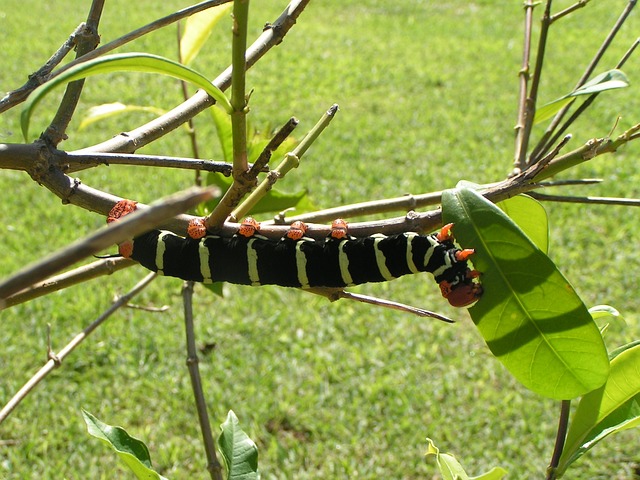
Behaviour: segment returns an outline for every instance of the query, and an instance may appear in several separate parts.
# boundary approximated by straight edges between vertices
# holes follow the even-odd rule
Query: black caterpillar
[[[347,235],[347,225],[342,219],[333,222],[331,235],[323,242],[304,237],[306,226],[301,222],[294,222],[289,231],[282,239],[275,241],[257,234],[260,225],[252,219],[245,219],[237,234],[230,238],[207,236],[203,223],[196,221],[190,225],[189,233],[192,237],[183,238],[167,231],[153,230],[137,237],[130,243],[120,245],[120,253],[138,262],[145,267],[160,274],[198,282],[210,283],[219,281],[252,286],[267,285],[302,288],[321,287],[346,287],[364,283],[388,281],[404,275],[426,271],[432,273],[444,296],[453,306],[462,307],[475,302],[483,292],[481,286],[474,280],[479,274],[468,267],[467,259],[474,250],[461,250],[454,246],[450,225],[445,226],[438,234],[422,235],[407,233],[390,236],[377,235],[361,238],[352,238]],[[108,221],[112,221],[134,210],[136,204],[123,199],[111,212]]]

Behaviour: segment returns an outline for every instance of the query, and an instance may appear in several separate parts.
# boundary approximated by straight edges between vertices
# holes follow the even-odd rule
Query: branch
[[[338,110],[338,106],[335,104],[327,110],[316,124],[296,147],[293,151],[288,153],[280,164],[273,170],[273,174],[266,178],[238,208],[231,213],[230,218],[231,221],[236,221],[242,217],[254,207],[258,202],[272,187],[275,182],[285,177],[290,170],[299,166],[300,159],[311,145],[331,122]]]
[[[27,267],[0,283],[0,308],[2,308],[6,298],[31,285],[42,280],[84,258],[129,238],[132,238],[154,227],[167,218],[189,209],[211,197],[211,190],[193,188],[154,203],[153,206],[134,213],[121,220],[103,228],[81,240],[75,242],[63,249]]]
[[[522,148],[525,144],[523,136],[526,117],[528,83],[530,74],[529,69],[532,35],[533,11],[537,4],[533,0],[529,0],[524,4],[525,14],[525,18],[524,39],[522,64],[519,76],[520,89],[519,94],[517,123],[515,127],[515,147],[514,164],[515,174],[525,168],[525,162],[523,161]]]
[[[101,276],[110,275],[117,271],[137,264],[136,262],[122,257],[102,259],[50,278],[38,283],[7,297],[3,308],[8,308],[60,290],[71,286],[76,285]]]
[[[185,8],[148,24],[98,48],[86,53],[82,57],[70,62],[52,74],[52,70],[62,59],[75,44],[75,36],[85,28],[84,23],[80,26],[58,52],[37,72],[31,76],[29,81],[25,85],[10,93],[0,100],[0,113],[24,101],[32,91],[47,80],[78,64],[96,58],[147,34],[171,24],[196,13],[233,0],[208,0],[193,6]],[[36,81],[30,79],[35,77]]]
[[[216,449],[208,414],[206,400],[204,395],[198,363],[199,363],[195,338],[192,303],[194,282],[184,282],[182,291],[184,310],[187,356],[187,365],[190,377],[195,400],[198,417],[204,444],[207,461],[207,468],[213,480],[223,480],[222,467],[216,456]]]
[[[53,370],[61,365],[61,362],[98,327],[117,310],[126,304],[152,281],[156,277],[156,273],[150,273],[144,279],[134,286],[132,290],[125,295],[118,298],[106,311],[74,338],[61,350],[56,355],[49,351],[49,359],[45,365],[35,374],[28,381],[7,403],[0,411],[0,425],[8,416],[31,391]]]
[[[41,137],[44,140],[50,145],[56,146],[63,140],[67,138],[65,133],[70,122],[77,107],[84,84],[84,78],[70,83],[66,87],[64,94],[54,118]],[[76,60],[94,49],[99,43],[98,26],[104,4],[104,0],[93,0],[90,9],[86,23],[86,27],[79,39],[76,49]]]
[[[83,149],[83,152],[89,151],[96,152],[132,152],[154,141],[180,126],[188,120],[204,110],[214,104],[214,100],[203,91],[199,91],[189,99],[165,114],[132,131],[120,134],[102,143]],[[285,9],[278,19],[272,23],[266,25],[263,32],[253,43],[246,52],[247,70],[251,67],[273,47],[281,43],[286,35],[296,22],[299,15],[303,12],[310,0],[293,0]],[[231,66],[211,82],[223,91],[230,87],[231,79]]]
[[[589,79],[599,62],[633,9],[635,7],[637,0],[629,0],[627,5],[607,36],[594,56],[574,88],[574,90],[580,87]],[[562,133],[558,133],[552,139],[552,136],[560,123],[569,110],[572,105],[566,105],[556,114],[533,150],[530,156],[530,163],[534,163],[547,152],[550,147]],[[626,54],[622,61],[626,61]]]

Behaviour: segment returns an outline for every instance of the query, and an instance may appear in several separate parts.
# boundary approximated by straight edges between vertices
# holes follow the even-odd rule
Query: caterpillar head
[[[465,307],[470,305],[479,299],[483,292],[482,286],[479,284],[474,282],[470,279],[453,285],[446,281],[440,283],[441,294],[447,299],[452,306],[457,307]],[[469,270],[472,274],[474,271]]]

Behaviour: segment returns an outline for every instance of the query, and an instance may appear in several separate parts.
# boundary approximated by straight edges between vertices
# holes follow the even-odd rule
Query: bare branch
[[[32,265],[28,266],[0,283],[0,309],[7,297],[63,269],[84,258],[120,242],[128,238],[132,238],[154,227],[167,218],[184,211],[211,197],[211,190],[193,188],[184,192],[179,193],[157,202],[151,207],[136,212],[117,222],[105,227]]]
[[[197,413],[201,430],[207,461],[207,469],[209,472],[212,480],[223,480],[222,467],[216,455],[216,449],[209,417],[199,369],[194,327],[192,302],[194,282],[184,282],[182,291],[184,310],[187,355],[187,365],[190,377],[195,400]]]
[[[136,264],[134,261],[120,257],[112,258],[101,259],[90,264],[82,266],[64,273],[47,279],[37,284],[32,285],[26,289],[18,292],[6,298],[4,308],[11,307],[68,287],[82,283],[101,276],[108,275],[120,270]]]
[[[150,273],[141,281],[137,284],[125,295],[120,297],[100,316],[80,333],[73,338],[65,347],[55,354],[49,353],[49,359],[45,365],[35,374],[28,381],[7,403],[0,411],[0,425],[19,404],[51,371],[60,366],[62,361],[81,343],[97,328],[117,310],[126,304],[141,291],[156,277],[156,273]]]

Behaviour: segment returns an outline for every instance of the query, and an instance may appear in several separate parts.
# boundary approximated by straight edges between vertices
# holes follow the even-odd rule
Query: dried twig
[[[182,294],[183,298],[187,354],[187,365],[191,380],[196,406],[199,421],[207,460],[207,469],[211,476],[212,480],[222,480],[222,467],[217,458],[215,445],[210,422],[199,369],[194,327],[192,302],[194,282],[184,282]]]
[[[0,411],[0,425],[19,404],[51,371],[60,366],[62,361],[99,326],[117,310],[126,304],[152,281],[156,277],[156,273],[150,273],[141,281],[132,288],[127,294],[120,297],[100,316],[80,333],[73,338],[66,346],[57,353],[49,352],[47,363],[35,374],[28,381],[7,403]]]

